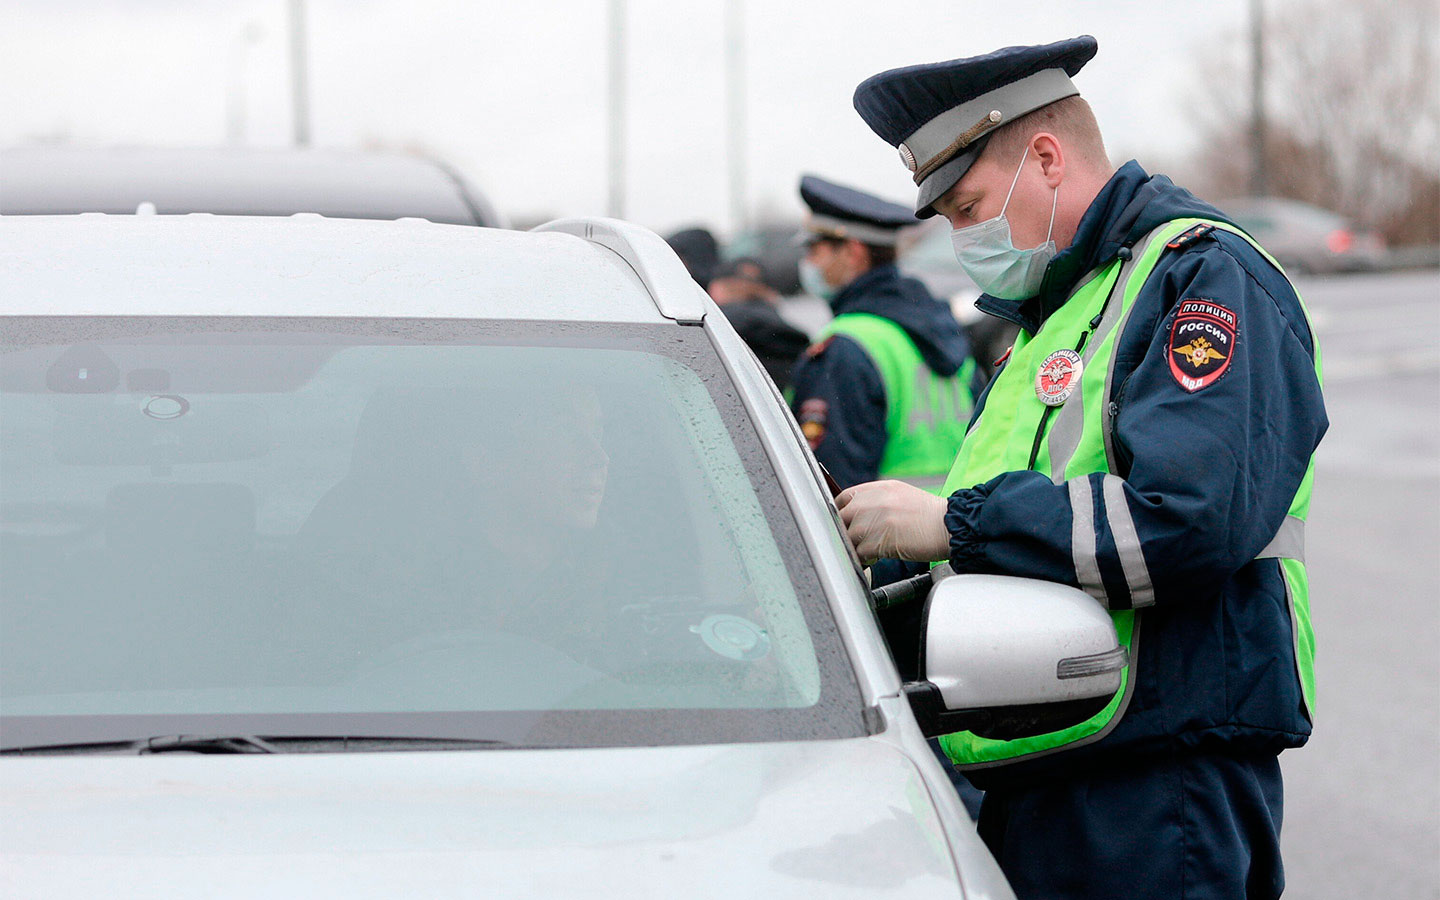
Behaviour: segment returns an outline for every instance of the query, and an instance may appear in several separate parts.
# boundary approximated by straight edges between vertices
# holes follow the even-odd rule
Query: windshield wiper
[[[244,753],[277,753],[284,752],[262,738],[251,735],[238,734],[213,736],[197,735],[178,735],[153,737],[146,740],[143,746],[137,747],[137,752],[142,755],[170,752],[191,752],[209,754]]]
[[[514,747],[510,742],[495,739],[413,736],[263,736],[235,734],[231,735],[169,735],[138,739],[106,740],[25,745],[0,748],[0,755],[44,754],[48,755],[116,753],[146,755],[173,752],[213,754],[323,752],[368,752],[392,750],[453,750],[483,747]]]
[[[29,753],[48,754],[125,753],[145,755],[172,752],[189,752],[207,754],[257,753],[276,753],[285,752],[266,740],[252,735],[182,735],[165,735],[139,739],[100,740],[12,746],[0,749],[0,754],[16,755]]]

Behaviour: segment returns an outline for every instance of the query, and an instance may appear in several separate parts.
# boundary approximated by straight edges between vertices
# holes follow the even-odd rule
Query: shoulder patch
[[[804,401],[801,405],[798,419],[802,433],[807,440],[812,451],[816,450],[823,439],[826,432],[826,425],[828,417],[828,404],[824,399],[812,398]]]
[[[1236,348],[1238,333],[1238,319],[1233,311],[1211,300],[1188,298],[1178,304],[1167,342],[1170,372],[1184,390],[1194,393],[1214,383],[1227,371]]]
[[[834,340],[834,334],[819,342],[811,345],[806,349],[805,354],[806,358],[812,359],[822,355]]]
[[[1167,249],[1180,249],[1201,238],[1215,230],[1213,225],[1203,223],[1193,227],[1177,236],[1166,244]]]

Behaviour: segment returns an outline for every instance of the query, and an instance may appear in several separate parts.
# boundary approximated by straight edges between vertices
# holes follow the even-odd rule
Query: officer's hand
[[[840,493],[835,500],[843,522],[861,560],[867,565],[882,557],[925,562],[942,560],[948,557],[949,536],[943,520],[947,506],[945,499],[900,481],[891,480],[856,485]]]

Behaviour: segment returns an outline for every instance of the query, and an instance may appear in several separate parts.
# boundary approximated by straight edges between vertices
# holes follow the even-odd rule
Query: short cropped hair
[[[1023,145],[1040,132],[1048,132],[1060,139],[1066,152],[1086,163],[1100,167],[1108,167],[1109,163],[1101,133],[1093,112],[1087,101],[1077,94],[1046,105],[1002,126],[991,133],[984,154],[1009,166],[1017,160]]]
[[[869,258],[870,266],[873,268],[894,263],[897,257],[896,248],[894,247],[865,244]]]

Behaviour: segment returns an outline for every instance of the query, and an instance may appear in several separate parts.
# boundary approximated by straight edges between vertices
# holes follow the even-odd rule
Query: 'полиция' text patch
[[[1231,310],[1215,302],[1201,299],[1183,299],[1179,305],[1169,333],[1169,365],[1171,373],[1182,388],[1192,393],[1201,390],[1217,381],[1229,368],[1237,341],[1237,317]]]

